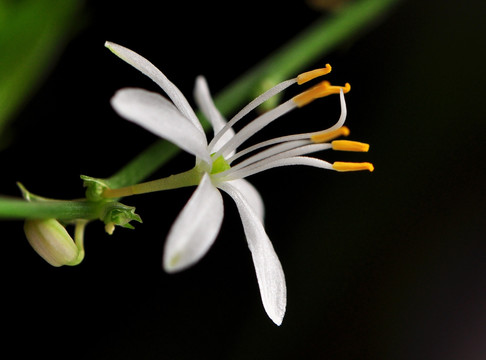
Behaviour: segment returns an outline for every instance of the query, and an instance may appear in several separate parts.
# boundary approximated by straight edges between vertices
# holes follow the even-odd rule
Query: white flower
[[[220,229],[223,218],[223,202],[220,190],[226,192],[236,202],[253,260],[264,307],[268,315],[277,325],[281,324],[286,308],[286,285],[282,267],[263,225],[264,207],[261,197],[255,188],[243,178],[274,167],[289,165],[305,165],[340,171],[373,169],[370,163],[330,163],[303,155],[333,148],[340,150],[366,151],[368,145],[349,141],[329,141],[341,135],[347,135],[349,130],[343,126],[346,115],[344,91],[349,91],[349,84],[342,88],[323,82],[258,117],[235,134],[233,125],[263,102],[293,84],[306,82],[329,72],[330,66],[302,74],[296,78],[282,82],[255,99],[227,123],[214,105],[204,78],[198,76],[195,88],[195,99],[204,116],[208,118],[214,130],[214,137],[208,144],[204,130],[189,103],[177,87],[169,81],[165,75],[147,60],[134,52],[117,44],[107,42],[105,46],[122,59],[149,77],[163,89],[172,102],[158,94],[137,88],[125,88],[118,91],[111,100],[112,106],[120,116],[173,143],[196,157],[196,167],[188,172],[161,180],[165,184],[172,181],[171,185],[162,185],[161,189],[197,185],[197,189],[181,212],[170,230],[164,249],[163,266],[166,271],[173,272],[187,268],[204,256],[214,241]],[[339,93],[342,112],[339,121],[332,127],[324,131],[286,136],[272,139],[237,152],[237,148],[258,131],[282,115],[315,99],[334,93]],[[253,155],[248,154],[263,148],[263,150]],[[134,186],[130,194],[137,193]]]

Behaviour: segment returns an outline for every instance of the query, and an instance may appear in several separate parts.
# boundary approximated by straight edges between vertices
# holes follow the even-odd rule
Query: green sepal
[[[28,201],[51,201],[55,199],[51,199],[39,196],[34,194],[27,190],[23,184],[19,182],[17,182],[17,185],[21,191],[23,198]]]
[[[136,221],[142,224],[142,220],[139,215],[135,213],[135,207],[128,206],[118,202],[112,202],[109,204],[107,204],[105,212],[101,220],[105,223],[105,228],[107,232],[111,234],[114,230],[114,226],[119,226],[130,229],[134,229],[133,225],[130,224],[131,221]]]

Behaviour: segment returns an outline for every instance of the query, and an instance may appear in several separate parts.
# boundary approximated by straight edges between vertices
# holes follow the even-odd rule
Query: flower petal
[[[284,274],[281,264],[265,231],[262,223],[243,193],[242,193],[234,186],[228,182],[224,182],[218,186],[233,198],[239,211],[250,250],[252,255],[263,304],[268,315],[276,325],[280,325],[284,317],[286,306],[286,286]]]
[[[207,172],[203,177],[198,187],[174,223],[170,231],[165,245],[163,259],[163,267],[168,272],[174,272],[182,270],[192,265],[201,259],[209,249],[213,243],[220,229],[224,213],[222,196],[218,189],[214,187]]]
[[[226,121],[219,111],[216,107],[211,96],[207,82],[203,76],[197,77],[194,92],[194,98],[199,108],[212,125],[215,135],[226,125]],[[220,149],[222,145],[223,145],[233,137],[235,133],[231,128],[226,131],[213,147],[211,147],[210,152],[214,152]]]
[[[255,213],[259,220],[263,223],[264,219],[264,214],[265,210],[263,201],[261,196],[258,191],[251,183],[244,179],[236,179],[238,180],[233,180],[229,182],[230,184],[238,190],[247,201]]]
[[[207,150],[207,142],[204,133],[199,132],[174,106],[171,102],[166,99],[159,94],[141,89],[130,88],[118,90],[111,100],[111,104],[118,114],[126,119],[139,125],[160,137],[168,140],[186,151],[211,164],[210,156]]]
[[[186,116],[200,132],[204,132],[204,131],[198,119],[189,103],[182,93],[161,71],[145,58],[131,50],[120,45],[108,41],[104,43],[106,47],[123,60],[147,76],[160,86],[173,102],[180,112]]]

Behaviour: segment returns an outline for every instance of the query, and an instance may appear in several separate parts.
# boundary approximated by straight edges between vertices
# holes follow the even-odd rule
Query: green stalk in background
[[[55,60],[60,54],[64,44],[74,32],[73,25],[78,23],[74,20],[82,5],[82,1],[76,0],[34,0],[12,1],[0,0],[0,150],[11,141],[11,137],[6,135],[8,121],[12,119],[20,108],[33,93],[42,80],[48,73]]]

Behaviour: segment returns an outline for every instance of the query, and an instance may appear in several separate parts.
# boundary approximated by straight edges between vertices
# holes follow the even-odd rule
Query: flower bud
[[[55,219],[45,219],[41,220],[26,220],[24,226],[24,230],[27,238],[30,244],[39,255],[51,265],[57,267],[64,265],[74,265],[78,258],[79,250],[72,238],[64,227]]]

